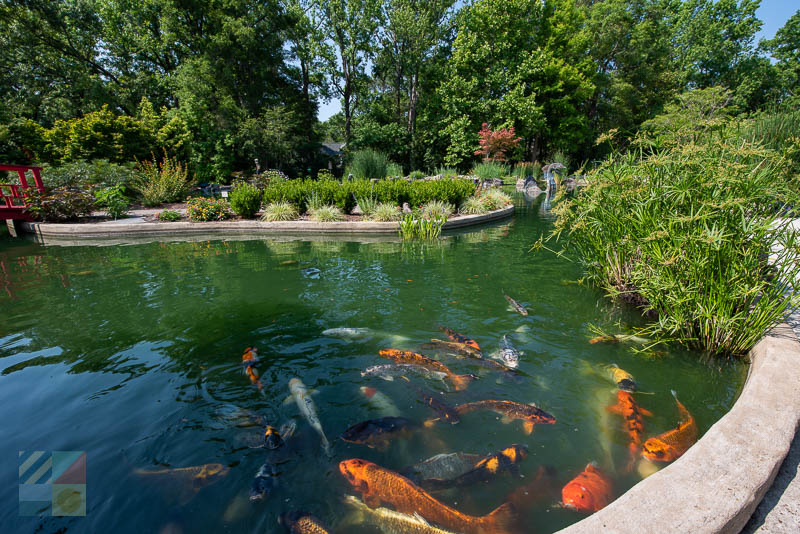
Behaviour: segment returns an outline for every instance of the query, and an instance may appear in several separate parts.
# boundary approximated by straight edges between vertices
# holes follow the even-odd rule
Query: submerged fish
[[[252,384],[253,384],[261,391],[263,387],[256,367],[260,362],[258,355],[258,349],[255,347],[246,347],[242,356],[242,363],[244,367],[243,371],[249,378]]]
[[[380,412],[383,416],[400,416],[401,412],[390,398],[375,388],[365,386],[361,386],[360,391],[367,401],[369,405]]]
[[[434,371],[419,365],[409,364],[385,364],[370,367],[361,372],[361,376],[375,376],[388,381],[393,381],[395,377],[405,378],[410,374],[418,374],[429,379],[434,379],[442,381],[447,377],[446,373]]]
[[[425,404],[438,415],[440,419],[452,424],[456,424],[461,421],[458,413],[451,407],[436,397],[436,394],[418,387],[411,383],[408,383],[408,387],[414,392],[419,400]],[[434,422],[426,422],[424,426],[430,426]]]
[[[454,534],[448,531],[432,526],[416,512],[412,516],[382,507],[373,509],[368,506],[360,499],[349,494],[345,499],[345,503],[354,510],[356,517],[353,522],[370,524],[376,527],[384,534]]]
[[[677,398],[676,392],[672,389],[672,394],[675,399],[682,420],[675,429],[663,433],[656,437],[649,438],[643,445],[643,456],[652,461],[662,461],[666,462],[675,460],[683,454],[698,440],[698,428],[694,418]]]
[[[514,505],[517,510],[524,510],[540,502],[552,502],[558,499],[559,488],[556,483],[556,474],[555,469],[551,467],[539,466],[533,481],[528,484],[517,488],[509,494],[506,500]]]
[[[436,350],[437,349],[449,349],[456,353],[473,358],[478,359],[482,358],[482,352],[469,345],[462,343],[451,341],[446,341],[434,338],[432,338],[430,343],[422,344],[420,347],[424,349],[429,348]]]
[[[625,471],[631,471],[640,454],[643,432],[643,416],[652,416],[651,412],[637,405],[632,394],[628,391],[620,390],[617,393],[617,403],[607,407],[609,412],[619,414],[624,418],[625,424],[625,428],[629,437],[629,442],[630,460]]]
[[[424,479],[420,485],[425,489],[436,490],[467,486],[488,480],[502,472],[518,468],[519,463],[528,456],[528,449],[525,445],[514,444],[495,453],[488,455],[475,464],[472,469],[457,477],[450,479]]]
[[[370,328],[356,328],[344,327],[342,328],[335,328],[324,330],[321,335],[332,337],[347,338],[354,339],[364,337],[371,334]]]
[[[358,491],[362,494],[364,502],[370,507],[378,507],[384,502],[389,504],[398,512],[408,514],[417,513],[426,520],[455,531],[470,534],[508,534],[515,519],[514,509],[509,503],[503,504],[488,515],[480,517],[464,514],[442,503],[420,488],[408,479],[397,473],[362,459],[351,459],[340,462],[339,469],[344,478]]]
[[[620,368],[615,364],[611,364],[607,368],[612,379],[620,390],[630,392],[635,392],[637,389],[637,385],[632,375]]]
[[[511,297],[505,294],[504,295],[505,299],[507,300],[514,310],[524,316],[528,315],[528,310]]]
[[[267,449],[267,457],[265,462],[259,469],[255,476],[250,488],[249,499],[251,502],[265,499],[277,486],[277,479],[278,471],[277,466],[283,461],[278,451],[284,446],[285,440],[291,436],[296,428],[294,420],[282,426],[280,431],[271,426],[267,426],[264,433],[264,445]]]
[[[220,423],[225,426],[248,427],[263,426],[263,421],[262,416],[252,411],[237,406],[233,404],[224,404],[215,408],[213,417]]]
[[[166,480],[177,485],[178,504],[186,504],[202,489],[218,481],[230,472],[230,468],[222,464],[216,463],[178,468],[150,469],[136,469],[132,472],[138,476],[160,480],[159,485],[164,489]]]
[[[418,365],[435,372],[444,373],[457,391],[464,390],[471,381],[475,379],[474,375],[458,375],[454,373],[446,366],[440,362],[418,353],[396,349],[383,349],[379,351],[380,356],[400,364],[405,364]]]
[[[409,419],[401,417],[384,417],[382,418],[366,420],[356,424],[346,429],[340,437],[343,441],[366,445],[372,448],[385,449],[390,440],[399,439],[409,439],[413,433],[420,429],[420,425]]]
[[[525,404],[512,401],[502,400],[485,400],[458,405],[455,409],[461,415],[471,412],[481,410],[487,410],[495,412],[503,416],[503,422],[510,422],[511,420],[518,419],[523,421],[523,426],[525,434],[530,434],[533,430],[535,424],[553,424],[557,421],[553,416],[538,407],[534,404]]]
[[[458,452],[439,454],[411,466],[401,471],[404,476],[407,476],[413,480],[430,479],[436,478],[441,479],[452,479],[464,474],[474,467],[485,456]]]
[[[475,340],[462,335],[446,327],[439,325],[439,329],[444,333],[454,342],[468,346],[474,349],[480,353],[481,349]]]
[[[280,516],[279,521],[288,531],[291,534],[330,534],[332,531],[317,517],[302,511],[291,511]]]
[[[519,351],[511,344],[506,335],[504,335],[501,344],[501,350],[492,354],[492,358],[502,361],[504,365],[512,369],[516,369],[519,365],[520,355]]]
[[[609,344],[614,344],[619,343],[619,339],[614,336],[606,335],[602,335],[604,336],[599,336],[589,339],[589,343],[592,344],[604,343]]]
[[[612,484],[608,476],[591,462],[582,472],[564,486],[562,490],[562,505],[566,508],[581,512],[595,512],[603,508],[612,501]]]
[[[510,380],[516,383],[520,383],[522,381],[522,377],[519,371],[508,367],[497,361],[490,359],[471,359],[469,362],[470,365],[477,365],[501,374],[505,378]]]
[[[289,382],[289,388],[300,412],[308,422],[311,427],[315,429],[320,436],[323,448],[327,456],[331,457],[330,445],[320,423],[317,413],[316,406],[307,389],[303,382],[297,378],[292,378]]]

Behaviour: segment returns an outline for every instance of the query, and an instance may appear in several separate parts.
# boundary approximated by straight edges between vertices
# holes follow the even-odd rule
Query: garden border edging
[[[784,322],[759,341],[749,354],[751,365],[741,394],[730,411],[712,426],[706,434],[677,461],[640,482],[608,506],[585,519],[559,531],[559,534],[613,533],[636,534],[661,531],[700,534],[739,534],[771,485],[790,447],[800,422],[800,342],[790,327]]]
[[[23,222],[21,226],[22,230],[43,238],[64,238],[171,235],[207,233],[211,234],[219,233],[310,234],[398,234],[400,223],[394,222],[352,221],[323,223],[303,220],[299,221],[266,222],[258,221],[183,222],[147,222],[127,223],[118,221],[114,222],[69,224],[59,223],[35,223]],[[443,227],[443,231],[481,224],[513,215],[515,209],[513,205],[481,215],[467,215],[448,220]]]

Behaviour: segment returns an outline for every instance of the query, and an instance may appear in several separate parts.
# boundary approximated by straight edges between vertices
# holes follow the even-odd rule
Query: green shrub
[[[501,163],[488,161],[490,162],[481,162],[475,164],[472,170],[472,174],[483,180],[501,178],[509,174],[509,170],[507,166]]]
[[[422,205],[422,210],[428,217],[432,214],[450,216],[454,213],[455,209],[453,205],[449,203],[437,200],[433,200],[427,202]]]
[[[348,173],[352,173],[355,179],[359,180],[368,179],[386,179],[389,162],[385,154],[371,149],[357,151],[353,154]]]
[[[264,209],[261,220],[270,222],[294,220],[300,216],[294,206],[288,202],[275,202],[267,205]]]
[[[458,174],[458,170],[456,168],[444,166],[439,166],[441,167],[436,168],[434,175],[439,175],[445,179],[453,179],[457,178]]]
[[[467,198],[473,195],[475,191],[475,185],[471,180],[459,179],[447,180],[443,180],[412,182],[409,194],[409,203],[413,206],[419,207],[426,203],[433,201],[445,202],[457,207]]]
[[[800,238],[775,205],[795,202],[797,197],[787,190],[786,168],[765,149],[734,139],[719,139],[716,134],[707,134],[651,155],[635,153],[612,157],[588,177],[589,185],[573,200],[556,204],[557,219],[553,237],[566,232],[569,246],[578,253],[589,280],[606,289],[609,294],[640,306],[655,319],[642,332],[658,340],[672,340],[709,353],[743,355],[767,332],[799,304],[800,264],[796,259]]]
[[[127,215],[129,207],[129,203],[124,193],[125,187],[121,183],[113,187],[108,187],[94,192],[97,205],[105,208],[108,214],[115,220]]]
[[[41,174],[44,185],[50,187],[95,186],[106,187],[114,187],[118,185],[129,186],[135,182],[138,176],[132,163],[120,164],[111,163],[107,160],[99,159],[89,162],[81,160],[55,167],[47,166],[43,167]]]
[[[336,180],[336,179],[332,173],[327,169],[320,169],[317,173],[317,179],[320,180]]]
[[[312,220],[319,222],[335,222],[344,220],[344,216],[341,210],[337,206],[331,205],[325,205],[315,208],[309,208],[309,215]]]
[[[27,212],[36,220],[48,222],[61,222],[75,220],[90,214],[95,204],[96,200],[87,187],[77,187],[71,188],[59,187],[50,189],[44,195],[36,189],[29,190],[28,195],[24,200]]]
[[[413,180],[420,180],[426,177],[425,173],[424,172],[419,170],[414,170],[416,171],[412,171],[409,175],[409,178]]]
[[[157,218],[162,221],[169,222],[174,222],[180,220],[181,215],[178,211],[172,210],[164,210],[158,213]]]
[[[479,198],[490,212],[492,211],[503,208],[513,203],[512,197],[498,189],[489,189],[481,194]]]
[[[156,206],[160,204],[179,201],[188,194],[193,184],[193,180],[189,176],[187,168],[174,158],[169,157],[166,152],[161,162],[146,160],[140,162],[140,174],[133,184],[133,188],[140,194],[143,204],[147,206]]]
[[[404,175],[403,167],[401,165],[391,162],[387,166],[386,175],[387,177],[398,178],[403,177]]]
[[[231,210],[241,217],[248,219],[254,218],[261,207],[262,193],[257,187],[247,183],[241,182],[235,185],[231,191],[229,199]]]
[[[484,202],[481,198],[475,197],[470,197],[463,202],[460,209],[460,213],[467,215],[481,214],[485,214],[489,211]]]
[[[188,218],[193,221],[218,221],[227,219],[230,215],[228,202],[223,199],[218,199],[202,197],[192,197],[187,200],[187,206],[186,210]]]
[[[374,221],[385,222],[396,221],[400,219],[402,214],[398,206],[390,203],[380,203],[375,206],[369,218]]]

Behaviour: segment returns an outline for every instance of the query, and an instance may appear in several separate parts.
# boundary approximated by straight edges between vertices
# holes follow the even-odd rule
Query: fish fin
[[[463,375],[450,375],[450,380],[452,381],[454,388],[458,391],[462,391],[466,389],[469,383],[476,379],[475,375],[468,374]]]
[[[436,419],[432,419],[426,420],[423,424],[424,427],[426,428],[430,428],[434,426],[439,419],[437,417]]]
[[[485,517],[485,521],[486,525],[479,532],[486,534],[505,534],[513,532],[513,527],[517,518],[517,511],[511,503],[504,503]]]
[[[291,394],[285,398],[282,402],[282,405],[286,406],[294,402],[294,398]]]
[[[530,435],[533,431],[535,426],[533,422],[529,421],[525,421],[524,423],[523,421],[523,429],[526,435]]]
[[[644,416],[652,417],[653,415],[654,414],[650,411],[646,409],[639,407],[639,412]]]
[[[329,458],[333,456],[332,455],[330,444],[324,434],[322,434],[321,437],[322,446],[325,453]]]
[[[415,511],[413,515],[414,518],[422,525],[427,526],[425,527],[430,527],[430,523],[422,517],[419,513]]]
[[[609,413],[621,414],[622,412],[622,407],[618,404],[613,404],[615,405],[610,405],[605,407],[606,411],[611,412]]]
[[[409,378],[405,376],[400,376],[400,378],[403,378],[401,379],[408,381],[406,382],[411,382]]]
[[[673,397],[677,400],[678,400],[677,398],[677,394],[675,390],[673,389],[671,390],[670,390]]]
[[[504,424],[508,424],[512,422],[513,419],[510,417],[506,415],[503,415],[501,418],[501,422]]]

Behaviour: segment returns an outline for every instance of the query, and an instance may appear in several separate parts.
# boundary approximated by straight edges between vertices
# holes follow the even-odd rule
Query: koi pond
[[[553,224],[545,203],[517,195],[515,218],[444,237],[435,243],[402,243],[393,238],[222,238],[101,246],[41,246],[29,241],[0,236],[0,413],[4,437],[0,516],[3,532],[285,533],[278,517],[299,510],[313,515],[333,533],[415,532],[554,532],[579,520],[666,463],[642,460],[642,443],[682,425],[684,439],[689,417],[701,435],[732,406],[745,380],[745,364],[706,360],[701,355],[666,346],[644,351],[643,340],[627,336],[640,319],[635,311],[610,304],[600,291],[575,284],[581,273],[578,264],[550,253],[530,254],[530,245]],[[320,532],[300,522],[292,532]],[[598,341],[598,329],[618,337]],[[519,313],[505,295],[528,312]]]

